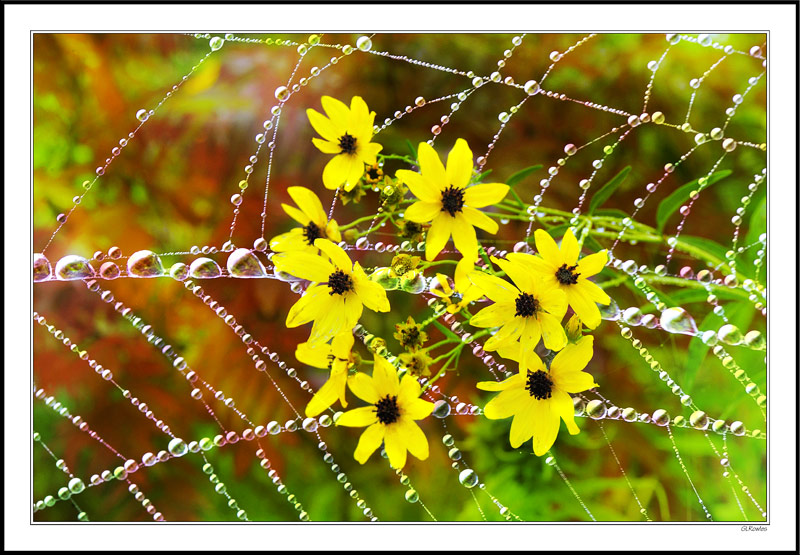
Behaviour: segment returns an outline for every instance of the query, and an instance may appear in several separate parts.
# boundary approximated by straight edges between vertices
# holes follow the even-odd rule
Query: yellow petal
[[[280,234],[272,238],[269,243],[270,249],[276,252],[290,252],[294,251],[315,253],[316,249],[309,245],[305,239],[302,228],[294,228],[286,233]]]
[[[537,287],[534,277],[529,270],[519,263],[508,260],[499,259],[495,257],[491,257],[492,262],[498,265],[514,283],[520,291],[531,294]],[[537,299],[540,296],[536,295]]]
[[[303,213],[321,229],[325,228],[327,224],[327,215],[318,196],[308,188],[297,186],[287,187],[288,193]]]
[[[542,331],[540,322],[535,317],[525,318],[525,327],[520,339],[521,346],[523,351],[532,351],[537,345],[541,337]]]
[[[514,317],[516,311],[514,303],[495,303],[482,309],[471,318],[469,322],[472,326],[484,328],[491,327],[498,327],[504,324],[505,322]]]
[[[293,219],[299,223],[303,226],[309,225],[310,220],[309,216],[305,213],[297,208],[290,205],[284,204],[282,203],[281,205],[284,211]]]
[[[412,193],[419,199],[426,202],[441,202],[441,193],[439,189],[431,185],[423,176],[418,173],[408,170],[401,169],[396,171],[396,177],[401,181],[408,186]]]
[[[331,241],[326,239],[319,238],[315,240],[314,245],[330,258],[336,268],[344,271],[345,273],[350,274],[352,269],[352,263],[349,257],[343,249]]]
[[[323,385],[313,396],[305,408],[305,413],[306,417],[314,417],[322,412],[334,404],[336,400],[342,398],[346,382],[346,373],[341,372],[337,374],[331,374],[330,378]]]
[[[562,239],[560,249],[562,258],[562,262],[570,266],[575,265],[580,253],[580,247],[571,229],[568,228]]]
[[[329,364],[329,356],[331,352],[331,345],[318,343],[314,344],[305,342],[297,345],[295,353],[295,358],[299,361],[310,366],[327,369]]]
[[[472,175],[473,165],[473,155],[467,143],[464,139],[459,138],[449,153],[447,159],[446,174],[448,184],[461,189],[465,188],[469,182]]]
[[[495,276],[491,276],[482,272],[475,271],[468,274],[469,280],[485,294],[490,299],[496,302],[503,303],[514,303],[521,292],[513,285]]]
[[[599,252],[591,254],[578,261],[576,271],[584,278],[592,276],[603,270],[608,260],[607,251],[604,250]]]
[[[367,406],[358,408],[344,412],[336,422],[337,425],[351,427],[361,427],[368,426],[377,422],[376,410],[374,406]]]
[[[560,250],[553,239],[545,230],[537,229],[534,234],[536,246],[539,253],[544,260],[557,268],[563,264]]]
[[[309,339],[309,342],[313,342],[327,341],[339,333],[344,329],[352,329],[355,323],[346,328],[348,322],[341,317],[345,310],[344,299],[339,295],[328,295],[327,299],[319,301],[320,311],[314,321]]]
[[[397,375],[396,369],[381,356],[375,355],[374,360],[373,375],[372,375],[374,386],[379,398],[389,395],[394,396],[399,394],[399,381]]]
[[[545,260],[539,256],[523,253],[509,253],[505,256],[507,260],[517,263],[544,278],[549,278],[544,281],[555,282],[555,272],[561,266]]]
[[[518,316],[514,316],[484,343],[484,349],[488,351],[494,350],[498,346],[508,342],[512,342],[517,340],[523,332],[526,327],[526,318]]]
[[[523,388],[526,377],[523,373],[518,373],[500,382],[494,381],[488,381],[478,382],[476,385],[477,388],[485,391],[502,391],[517,385]]]
[[[315,131],[322,137],[328,141],[338,144],[339,137],[344,134],[344,128],[338,125],[320,113],[313,109],[307,109],[306,112],[310,122]]]
[[[345,183],[348,177],[350,170],[352,157],[345,154],[339,154],[331,159],[326,165],[323,171],[323,183],[326,188],[335,190]]]
[[[371,310],[378,312],[387,312],[391,309],[386,292],[382,286],[377,283],[370,280],[361,267],[359,263],[356,262],[353,268],[354,291],[364,305]]]
[[[539,281],[539,293],[536,298],[539,300],[541,308],[560,320],[566,312],[568,304],[566,295],[561,288],[551,283],[547,284]]]
[[[507,343],[498,347],[496,351],[499,356],[503,358],[509,359],[515,361],[520,362],[522,358],[521,350],[522,348],[521,342],[513,342],[511,343]]]
[[[393,468],[398,469],[402,468],[406,464],[407,453],[404,438],[401,436],[399,427],[395,424],[391,424],[386,426],[384,437],[384,448],[388,456],[390,464]]]
[[[325,233],[328,239],[335,243],[339,243],[342,239],[337,222],[334,218],[327,223],[325,230]]]
[[[341,327],[346,330],[351,330],[358,322],[363,311],[363,304],[357,294],[349,293],[344,298],[344,322]]]
[[[353,130],[353,135],[360,136],[367,134],[371,137],[373,131],[372,126],[373,114],[372,118],[366,103],[360,96],[353,96],[351,100],[349,128]]]
[[[445,213],[440,213],[433,221],[431,226],[427,232],[426,239],[426,261],[432,261],[441,252],[448,240],[451,234],[454,219]]]
[[[478,244],[475,230],[472,226],[462,214],[458,214],[453,218],[452,231],[452,235],[454,243],[459,252],[465,257],[473,257],[477,256],[478,248]]]
[[[408,451],[419,460],[426,460],[429,455],[429,448],[427,439],[420,427],[412,420],[406,417],[402,416],[393,427],[396,427],[400,436]]]
[[[574,412],[574,405],[571,397],[566,393],[558,389],[554,389],[552,393],[551,404],[551,408],[565,423],[568,431],[572,436],[577,434],[581,431],[575,423]]]
[[[327,286],[315,285],[308,288],[305,293],[291,308],[287,316],[286,323],[286,327],[296,327],[318,318],[326,308],[328,295],[328,290]]]
[[[562,375],[583,370],[587,365],[593,356],[593,336],[584,336],[580,340],[573,344],[569,344],[555,356],[551,364],[551,372],[554,379],[559,379]]]
[[[372,378],[363,373],[359,372],[349,376],[347,380],[347,384],[350,389],[356,396],[370,404],[378,403],[379,397]]]
[[[537,370],[547,371],[546,367],[534,350],[535,345],[526,349],[522,348],[522,361],[520,365],[520,372],[529,370],[533,372]]]
[[[288,252],[278,254],[273,256],[272,261],[277,271],[281,271],[296,277],[319,283],[328,281],[328,278],[335,270],[334,266],[322,257],[318,255],[305,252]]]
[[[553,445],[557,436],[560,423],[560,417],[553,410],[551,406],[551,400],[547,399],[548,400],[534,401],[534,410],[532,414],[533,441],[534,453],[538,456],[545,454]]]
[[[578,283],[571,287],[573,287],[581,291],[584,296],[592,301],[605,305],[610,304],[610,297],[596,284],[587,280],[582,280],[579,276]]]
[[[440,202],[427,202],[419,201],[409,206],[404,213],[404,219],[419,223],[427,223],[431,221],[442,212],[442,206]]]
[[[487,184],[480,184],[469,187],[465,190],[464,197],[465,204],[474,208],[481,208],[496,204],[502,200],[507,194],[510,188],[508,185],[497,183],[491,183]]]
[[[350,110],[344,103],[330,96],[322,96],[321,100],[322,106],[328,116],[332,122],[343,129],[346,129],[350,121]]]
[[[513,387],[503,391],[486,404],[484,408],[484,415],[490,419],[504,419],[522,411],[530,399],[530,395],[528,391],[521,387]]]
[[[400,386],[398,396],[398,404],[402,404],[408,401],[419,398],[421,391],[421,387],[416,378],[409,374],[405,374],[400,381]]]
[[[326,154],[340,154],[342,150],[338,143],[339,142],[333,142],[329,140],[324,140],[317,137],[312,138],[312,143],[322,152]]]
[[[529,398],[522,406],[520,411],[516,413],[512,421],[510,433],[510,443],[513,448],[518,448],[534,434],[534,411],[537,405],[542,403],[529,396]]]
[[[358,156],[352,156],[350,160],[350,165],[344,185],[346,191],[351,191],[356,186],[366,170],[365,161]]]
[[[464,206],[462,210],[464,218],[466,219],[468,223],[492,234],[496,234],[499,228],[499,226],[497,222],[482,212],[468,206]]]
[[[434,407],[434,403],[418,398],[406,400],[402,407],[403,411],[403,415],[413,420],[419,420],[425,418],[431,414]]]
[[[567,337],[559,319],[549,314],[543,313],[538,316],[541,328],[542,337],[545,347],[554,351],[560,351],[567,343]]]
[[[580,289],[575,286],[568,286],[565,290],[569,304],[589,329],[595,329],[600,323],[601,319],[601,315],[596,303],[585,296]]]
[[[330,352],[336,357],[340,359],[348,359],[354,344],[354,337],[350,331],[346,331],[336,335],[331,343]]]
[[[366,143],[359,147],[358,154],[359,157],[362,162],[369,165],[373,165],[376,164],[376,158],[378,153],[382,150],[383,146],[379,144],[375,143]],[[371,130],[371,123],[370,128]]]
[[[422,175],[433,185],[437,187],[440,191],[445,189],[449,185],[445,169],[433,147],[426,142],[419,143],[418,152],[418,159]]]
[[[360,437],[354,455],[355,460],[361,464],[363,464],[381,444],[383,440],[385,427],[379,423],[375,423],[366,428]]]

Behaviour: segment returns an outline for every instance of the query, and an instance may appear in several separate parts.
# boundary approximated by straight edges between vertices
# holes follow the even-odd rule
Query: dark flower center
[[[397,404],[397,396],[388,396],[381,399],[375,404],[377,416],[379,422],[386,425],[391,424],[397,421],[400,415],[399,412],[399,408]]]
[[[416,345],[419,339],[420,334],[418,328],[413,327],[411,328],[403,329],[401,333],[402,333],[402,342],[404,346],[411,346]]]
[[[366,172],[369,179],[373,180],[377,180],[381,175],[381,171],[379,168],[375,167],[370,167]]]
[[[448,212],[451,216],[455,216],[456,212],[461,212],[464,205],[464,189],[454,187],[451,185],[442,192],[441,195],[442,211]]]
[[[308,244],[313,246],[315,240],[322,237],[322,233],[320,229],[314,222],[310,222],[308,225],[303,227],[303,233],[306,240]]]
[[[330,295],[337,294],[341,295],[353,289],[353,285],[351,277],[341,270],[337,270],[329,276],[328,285],[331,291],[329,293]]]
[[[553,383],[548,374],[540,369],[535,372],[528,371],[527,376],[528,376],[526,388],[531,396],[538,400],[547,399],[551,397]]]
[[[529,317],[534,315],[541,310],[540,302],[530,294],[526,293],[521,293],[519,297],[516,300],[516,311],[515,316]]]
[[[352,136],[346,133],[339,138],[339,146],[342,154],[351,154],[355,153],[357,140]]]
[[[569,268],[566,264],[562,264],[560,268],[557,269],[555,276],[561,285],[570,285],[577,284],[577,280],[580,274],[573,271],[577,268],[577,265],[569,266]]]

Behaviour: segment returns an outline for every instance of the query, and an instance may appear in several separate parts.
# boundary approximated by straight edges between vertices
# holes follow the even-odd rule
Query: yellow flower
[[[330,371],[329,379],[325,383],[313,396],[307,405],[305,411],[307,418],[316,416],[329,407],[338,399],[344,407],[348,406],[345,397],[346,381],[349,368],[354,361],[351,352],[354,342],[352,333],[345,331],[335,336],[330,344],[324,343],[302,343],[298,345],[295,354],[298,361],[317,368],[324,368]]]
[[[407,185],[419,201],[409,206],[404,215],[405,219],[420,223],[432,222],[426,238],[426,260],[431,261],[441,252],[451,235],[455,245],[463,256],[477,256],[478,242],[473,225],[493,234],[499,229],[497,223],[477,209],[492,205],[503,199],[509,190],[508,185],[497,183],[481,184],[468,187],[473,171],[472,153],[464,139],[458,139],[448,156],[446,170],[434,149],[428,143],[420,143],[418,150],[420,173],[399,169],[395,175]]]
[[[357,261],[354,265],[343,249],[326,239],[317,239],[314,244],[326,256],[304,252],[291,252],[275,254],[272,259],[276,270],[313,282],[302,297],[294,304],[287,315],[286,327],[294,327],[314,321],[309,339],[310,343],[325,342],[344,330],[351,330],[359,320],[364,306],[378,312],[388,312],[390,307],[385,290],[379,285],[369,279]]]
[[[403,277],[407,274],[410,274],[416,269],[420,262],[420,257],[406,254],[399,254],[394,256],[390,264],[389,271],[389,275],[393,277]],[[413,278],[413,275],[409,275],[408,278]]]
[[[401,353],[398,357],[402,364],[408,371],[411,375],[417,377],[430,376],[431,373],[430,366],[433,362],[430,356],[424,351],[418,351],[414,352]]]
[[[312,126],[322,138],[313,138],[312,142],[323,153],[337,155],[326,165],[322,176],[325,187],[329,189],[336,189],[343,185],[346,192],[355,187],[365,172],[366,165],[376,165],[376,156],[383,146],[372,142],[375,112],[370,112],[364,100],[358,96],[353,96],[349,109],[343,102],[328,96],[322,96],[321,101],[327,117],[312,109],[307,109],[307,115]]]
[[[414,320],[410,315],[405,323],[395,324],[396,331],[393,335],[404,349],[411,351],[415,351],[423,346],[429,337]]]
[[[344,412],[337,421],[337,425],[353,427],[367,427],[361,436],[354,453],[355,459],[363,465],[371,454],[383,443],[392,468],[400,469],[406,464],[407,451],[420,460],[426,460],[429,454],[428,442],[423,432],[414,421],[422,419],[431,414],[434,404],[419,398],[421,391],[421,387],[415,378],[407,374],[399,381],[395,368],[381,357],[375,356],[372,378],[360,372],[348,378],[348,386],[353,393],[371,405]]]
[[[502,391],[486,405],[483,412],[488,419],[502,419],[513,416],[509,439],[512,447],[516,448],[532,437],[534,452],[538,457],[547,452],[554,443],[558,433],[562,418],[570,434],[574,435],[580,432],[574,420],[574,407],[569,393],[578,393],[598,386],[591,375],[582,371],[591,358],[593,337],[587,335],[576,344],[569,344],[555,356],[548,371],[539,358],[534,355],[535,363],[530,369],[521,363],[519,373],[501,382],[478,382],[477,388],[487,391]]]
[[[447,276],[440,274],[436,275],[438,286],[430,290],[431,293],[439,297],[447,303],[447,311],[451,313],[456,313],[466,306],[483,296],[483,292],[468,279],[468,274],[474,270],[474,262],[465,257],[457,263],[454,276],[455,289],[450,287]]]
[[[298,208],[285,204],[281,205],[287,214],[303,226],[273,237],[270,242],[270,248],[277,252],[301,251],[316,252],[314,241],[318,238],[326,238],[338,243],[342,239],[336,220],[329,220],[318,195],[303,186],[288,187],[287,191],[296,204]]]
[[[539,278],[528,271],[522,264],[492,257],[492,261],[498,265],[513,281],[513,285],[502,279],[480,272],[471,272],[468,279],[495,303],[482,309],[470,319],[470,324],[477,327],[489,328],[500,327],[499,331],[490,337],[483,346],[487,350],[495,350],[500,346],[520,339],[521,347],[530,350],[536,346],[542,337],[548,350],[561,350],[568,341],[560,322],[566,312],[567,306],[566,296],[554,285],[546,284]]]
[[[422,225],[415,222],[413,222],[403,219],[401,219],[396,222],[398,229],[398,237],[402,239],[406,239],[410,241],[421,241],[424,237],[423,233],[424,229]]]
[[[567,302],[588,328],[595,329],[601,321],[601,315],[596,303],[606,305],[610,303],[610,297],[598,286],[586,279],[600,272],[608,261],[606,250],[583,257],[579,261],[580,247],[570,228],[565,232],[560,248],[546,231],[540,229],[535,231],[535,240],[539,256],[521,253],[509,253],[506,258],[520,263],[543,278],[546,284],[556,286],[566,294]]]
[[[368,166],[365,170],[365,174],[364,179],[366,184],[374,185],[383,180],[384,176],[384,173],[381,167],[376,163]]]

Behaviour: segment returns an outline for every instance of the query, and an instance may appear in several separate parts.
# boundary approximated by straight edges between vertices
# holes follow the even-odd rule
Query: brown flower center
[[[321,230],[314,222],[310,222],[308,225],[303,227],[303,234],[308,244],[313,246],[315,240],[323,236]]]
[[[397,396],[388,396],[381,399],[375,404],[375,408],[379,422],[386,425],[394,423],[398,420],[400,415],[399,408],[397,404]]]
[[[350,155],[356,152],[357,139],[346,132],[344,135],[339,138],[339,146],[341,150],[340,154],[346,154]]]
[[[462,211],[464,204],[464,189],[454,187],[451,185],[441,193],[441,200],[442,206],[441,211],[447,212],[454,217],[456,213]]]
[[[552,393],[553,383],[548,374],[540,369],[535,372],[527,371],[527,377],[526,389],[532,397],[538,400],[546,399],[550,398]]]
[[[580,274],[573,271],[577,268],[577,265],[569,266],[562,264],[561,267],[556,270],[555,276],[561,285],[572,285],[577,284],[577,280]]]
[[[533,297],[533,295],[526,293],[521,293],[519,297],[515,300],[516,306],[516,311],[515,316],[529,317],[538,313],[541,309],[539,301]]]
[[[330,289],[329,295],[337,294],[342,295],[347,292],[353,290],[353,283],[351,277],[341,270],[335,270],[329,277],[328,285]]]

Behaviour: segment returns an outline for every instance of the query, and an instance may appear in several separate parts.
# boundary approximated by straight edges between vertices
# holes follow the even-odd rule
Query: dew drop
[[[36,282],[47,280],[51,277],[51,266],[48,259],[41,253],[35,253],[33,256],[33,281]]]
[[[142,122],[144,122],[148,120],[150,115],[149,116],[149,112],[145,109],[141,109],[136,112],[136,119]]]
[[[472,488],[479,483],[478,477],[474,470],[470,469],[466,469],[461,471],[459,475],[459,482],[467,488]]]
[[[128,272],[132,277],[149,278],[160,276],[164,274],[164,269],[158,255],[151,251],[146,250],[136,252],[129,257],[127,263]]]
[[[366,36],[362,36],[357,39],[356,43],[356,47],[360,50],[365,52],[369,51],[372,47],[372,42],[370,38]]]
[[[173,438],[168,445],[168,450],[173,456],[180,457],[184,455],[188,452],[188,447],[186,443],[180,438]]]
[[[228,271],[232,277],[243,278],[257,278],[266,276],[267,272],[264,266],[250,250],[245,248],[238,248],[229,255],[226,266]]]
[[[85,258],[75,255],[67,255],[59,260],[56,264],[55,271],[56,277],[60,280],[77,280],[94,276],[94,272],[89,263]]]
[[[660,321],[662,329],[670,333],[693,335],[697,335],[697,327],[694,319],[686,310],[681,307],[673,307],[662,311]]]

